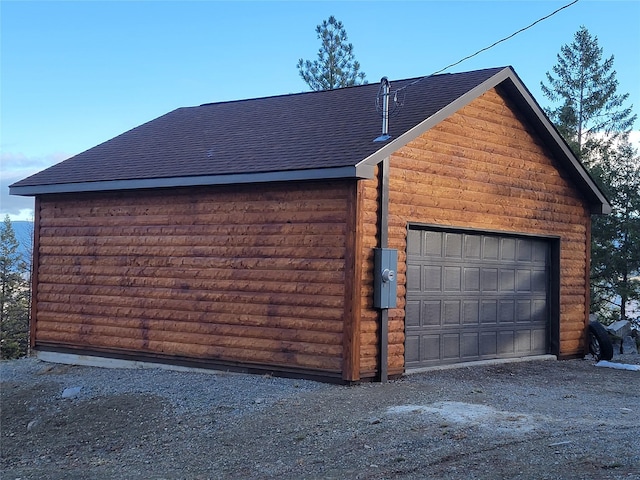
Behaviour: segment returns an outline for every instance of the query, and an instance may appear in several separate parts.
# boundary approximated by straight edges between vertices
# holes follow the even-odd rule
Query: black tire
[[[613,345],[605,328],[598,322],[591,322],[588,329],[589,347],[589,352],[597,361],[604,360],[611,360],[613,356]]]

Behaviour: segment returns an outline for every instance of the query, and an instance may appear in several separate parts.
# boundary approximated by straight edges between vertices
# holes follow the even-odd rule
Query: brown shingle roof
[[[569,173],[590,203],[593,212],[608,213],[612,207],[510,66],[453,74],[436,75],[422,78],[391,81],[391,92],[406,86],[401,95],[404,104],[394,112],[389,122],[390,141],[373,142],[381,133],[381,117],[375,106],[379,83],[332,90],[208,104],[195,107],[179,108],[10,186],[10,194],[23,195],[257,182],[333,178],[372,178],[375,164],[491,88],[499,87],[514,101],[560,163]]]
[[[207,176],[331,168],[353,166],[383,146],[373,141],[381,132],[381,116],[376,110],[375,101],[379,87],[378,83],[328,91],[314,92],[209,104],[193,107],[179,108],[21,181],[11,187],[177,177]],[[390,121],[390,134],[395,138],[421,122],[502,69],[495,68],[464,73],[433,76],[405,89],[405,104]],[[411,80],[391,81],[392,90],[410,84]]]

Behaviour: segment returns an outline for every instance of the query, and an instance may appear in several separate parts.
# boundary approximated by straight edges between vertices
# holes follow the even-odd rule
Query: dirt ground
[[[540,361],[468,367],[415,374],[386,384],[366,384],[350,387],[241,375],[110,369],[49,364],[32,359],[1,363],[1,463],[3,479],[395,479],[640,479],[640,372],[597,367],[589,360]],[[640,364],[638,355],[631,360]]]

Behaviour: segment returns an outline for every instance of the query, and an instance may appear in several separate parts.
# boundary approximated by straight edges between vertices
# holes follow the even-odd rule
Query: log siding
[[[277,184],[120,193],[44,196],[39,201],[38,287],[36,301],[35,346],[121,352],[301,369],[341,377],[345,318],[345,267],[350,181],[332,181],[320,183]]]
[[[389,310],[389,376],[404,372],[404,316],[406,276],[406,244],[408,223],[417,223],[478,230],[540,235],[560,238],[560,356],[582,355],[584,348],[584,330],[587,317],[590,212],[589,207],[515,107],[508,102],[496,89],[491,89],[390,156],[389,247],[398,249],[398,293],[397,308]],[[364,249],[362,312],[363,346],[361,363],[363,376],[372,375],[378,352],[370,338],[378,332],[373,322],[378,313],[371,307],[368,288],[372,270],[372,249],[375,245],[371,236],[365,236]],[[374,204],[378,197],[378,179],[364,181],[364,193],[367,212],[363,215],[364,229],[372,235],[375,230]]]

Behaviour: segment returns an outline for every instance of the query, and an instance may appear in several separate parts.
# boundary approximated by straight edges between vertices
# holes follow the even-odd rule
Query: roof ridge
[[[319,94],[330,94],[335,92],[358,88],[377,86],[379,82],[370,83],[340,87],[333,89],[312,91],[294,92],[283,94],[267,95],[242,99],[226,100],[214,102],[206,102],[199,105],[188,106],[178,108],[194,108],[218,105],[239,103],[263,100],[269,100],[273,99],[297,96]],[[467,71],[457,72],[452,72],[424,75],[407,78],[394,79],[388,80],[392,83],[408,83],[422,80],[433,77],[441,77],[449,75],[467,75],[487,71],[499,71],[509,67],[491,67]]]

